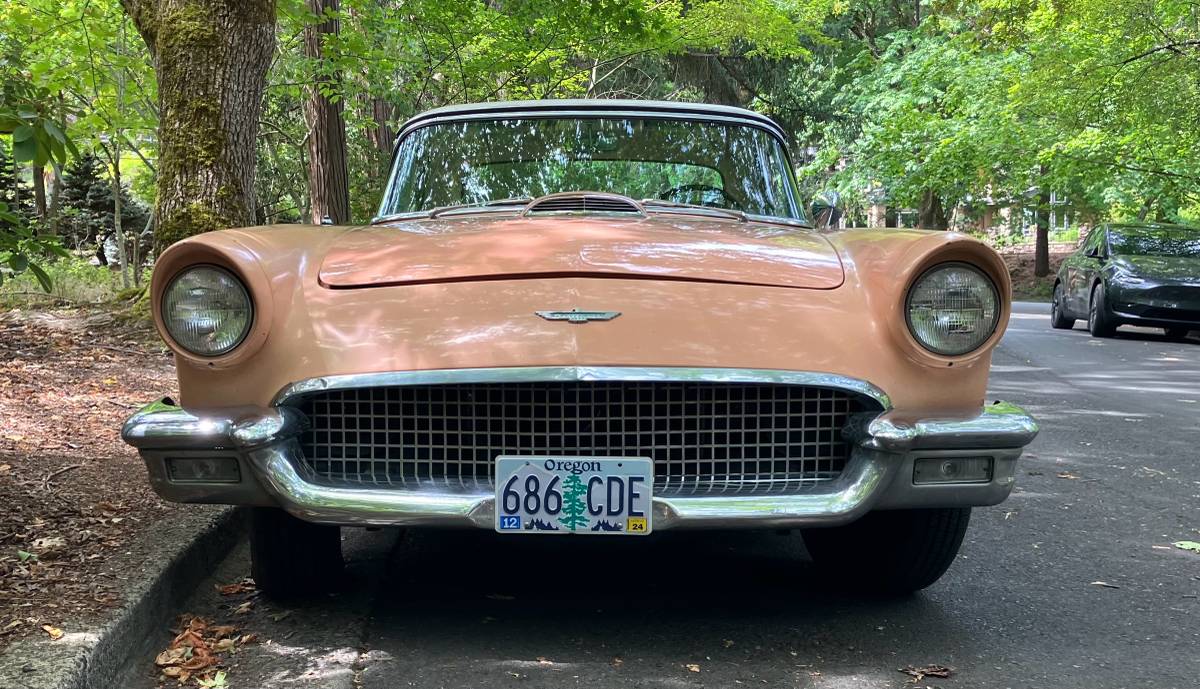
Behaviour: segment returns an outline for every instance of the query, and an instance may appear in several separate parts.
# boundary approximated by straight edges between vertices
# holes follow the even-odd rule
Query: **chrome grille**
[[[851,450],[841,435],[850,414],[876,408],[874,402],[847,391],[795,385],[684,382],[632,382],[607,381],[463,384],[381,387],[320,392],[303,400],[299,405],[312,424],[300,439],[309,480],[339,484],[408,487],[433,484],[492,491],[494,459],[500,455],[632,456],[654,459],[656,494],[790,492],[839,477]]]

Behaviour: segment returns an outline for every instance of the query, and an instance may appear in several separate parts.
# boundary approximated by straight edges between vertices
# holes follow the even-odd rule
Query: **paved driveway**
[[[628,543],[499,538],[489,533],[413,532],[399,539],[391,532],[347,532],[354,591],[293,609],[258,601],[250,614],[229,617],[231,604],[205,586],[192,600],[192,612],[233,620],[270,641],[236,655],[230,686],[431,687],[913,687],[897,668],[938,663],[956,668],[951,679],[927,678],[921,683],[947,687],[1196,687],[1200,678],[1200,556],[1169,547],[1173,541],[1200,537],[1200,340],[1173,344],[1149,329],[1095,341],[1081,328],[1067,332],[1050,330],[1045,305],[1020,304],[995,360],[992,395],[1024,405],[1040,419],[1044,430],[1023,459],[1015,495],[1000,507],[977,510],[960,559],[938,585],[909,599],[880,601],[830,593],[813,580],[798,536],[777,534],[658,534],[649,542]],[[214,581],[231,582],[249,571],[244,547],[221,565]],[[153,686],[149,658],[144,668],[132,668],[131,686]]]

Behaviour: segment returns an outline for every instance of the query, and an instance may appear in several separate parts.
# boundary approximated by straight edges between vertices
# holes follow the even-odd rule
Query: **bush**
[[[100,303],[115,300],[122,289],[120,273],[107,267],[92,265],[88,259],[72,254],[71,256],[39,264],[50,279],[51,289],[47,292],[43,291],[34,274],[26,273],[7,279],[0,286],[0,306],[8,308],[56,299],[74,303]]]

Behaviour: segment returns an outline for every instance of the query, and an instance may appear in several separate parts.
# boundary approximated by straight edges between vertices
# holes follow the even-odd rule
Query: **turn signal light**
[[[991,457],[937,457],[933,458],[920,458],[915,461],[913,481],[916,485],[935,484],[985,483],[991,482],[993,461]]]
[[[240,470],[238,460],[233,457],[172,457],[166,459],[168,477],[172,482],[189,483],[201,482],[206,483],[236,483],[240,481]]]

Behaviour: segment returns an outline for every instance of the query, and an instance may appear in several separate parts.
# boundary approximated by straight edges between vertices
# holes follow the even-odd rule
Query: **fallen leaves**
[[[1196,553],[1200,553],[1200,542],[1185,540],[1172,543],[1174,547],[1180,549]]]
[[[1078,480],[1080,477],[1068,471],[1063,471],[1056,474],[1057,478],[1063,479],[1074,480]]]
[[[0,505],[0,648],[23,638],[45,643],[49,634],[41,625],[68,629],[68,636],[94,630],[112,606],[122,601],[126,574],[137,569],[152,541],[140,541],[138,532],[156,530],[169,510],[154,494],[145,478],[144,464],[120,438],[119,429],[129,410],[104,403],[108,397],[142,401],[173,391],[176,384],[169,358],[137,356],[103,350],[105,343],[117,344],[125,328],[112,323],[106,307],[96,310],[0,311]],[[118,382],[99,391],[92,387],[107,378]]]
[[[216,586],[217,591],[224,596],[229,596],[247,593],[253,593],[257,591],[255,582],[252,578],[246,577],[237,582],[229,584]]]
[[[66,553],[68,546],[66,539],[62,537],[55,536],[36,539],[29,544],[30,551],[40,560],[52,560],[62,556]]]
[[[949,678],[953,674],[954,669],[950,667],[938,664],[932,664],[919,667],[907,666],[897,671],[907,674],[912,678],[908,681],[913,684],[920,682],[926,677]]]
[[[701,673],[701,668],[699,664],[693,664],[686,664],[685,667],[689,672],[696,673]]]
[[[41,628],[49,636],[52,641],[56,641],[62,638],[65,633],[62,629],[45,623]]]
[[[256,636],[249,634],[239,636],[237,628],[231,625],[212,625],[202,617],[185,618],[182,628],[173,639],[168,647],[155,657],[155,665],[160,668],[162,679],[175,679],[180,685],[184,685],[194,678],[197,686],[208,688],[226,687],[226,672],[218,669],[224,655],[236,653],[239,647],[254,641]]]

